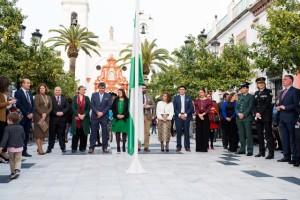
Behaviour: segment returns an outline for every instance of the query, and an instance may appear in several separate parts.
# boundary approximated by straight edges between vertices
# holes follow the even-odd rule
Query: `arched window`
[[[76,12],[72,12],[71,15],[71,26],[77,26],[78,22],[78,16]]]

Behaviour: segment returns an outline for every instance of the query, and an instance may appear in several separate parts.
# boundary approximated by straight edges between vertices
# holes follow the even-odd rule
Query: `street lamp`
[[[207,35],[205,33],[205,29],[204,29],[199,33],[201,34],[197,36],[204,39],[208,38],[207,37]]]
[[[216,57],[218,55],[220,44],[221,43],[216,40],[215,40],[211,43],[212,49],[213,47],[213,52],[215,55]]]
[[[142,24],[141,29],[141,34],[146,34],[146,30],[144,29],[146,29],[145,24]]]
[[[26,27],[27,26],[21,25],[21,28],[19,32],[19,36],[20,40],[23,40],[24,39],[24,35]]]
[[[37,42],[37,44],[40,44],[42,36],[43,36],[39,31],[41,30],[37,29],[36,30],[33,34],[32,32],[32,37],[35,42]]]

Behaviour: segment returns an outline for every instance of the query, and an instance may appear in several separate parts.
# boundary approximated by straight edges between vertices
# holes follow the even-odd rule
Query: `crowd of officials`
[[[148,94],[146,85],[142,85],[144,121],[144,152],[150,152],[149,144],[150,126],[157,121],[158,139],[161,144],[161,151],[169,152],[169,144],[173,125],[176,130],[177,139],[176,152],[180,152],[183,148],[187,152],[191,152],[190,143],[190,123],[195,118],[196,134],[196,152],[207,152],[214,149],[213,144],[221,131],[223,147],[237,154],[253,155],[253,135],[252,128],[255,123],[258,138],[259,152],[254,156],[269,159],[274,159],[275,143],[272,128],[275,121],[279,131],[278,143],[282,144],[283,158],[277,162],[287,162],[299,167],[300,155],[300,135],[298,126],[300,91],[292,86],[293,82],[293,76],[285,75],[282,81],[283,89],[273,102],[272,91],[266,88],[265,77],[256,78],[257,90],[254,94],[249,94],[249,83],[245,83],[240,86],[241,96],[234,92],[230,94],[225,93],[223,97],[224,101],[217,104],[203,88],[199,89],[199,96],[194,100],[186,94],[187,88],[183,85],[178,88],[178,94],[173,99],[168,92],[164,92],[160,101],[155,103],[152,97]],[[112,99],[111,94],[105,92],[106,85],[102,81],[98,86],[98,91],[92,94],[91,99],[85,95],[86,89],[82,86],[78,87],[77,95],[68,99],[62,95],[61,87],[54,87],[53,96],[48,95],[48,90],[46,84],[39,84],[34,97],[30,91],[30,79],[21,80],[21,88],[15,92],[14,97],[8,97],[7,93],[10,82],[7,77],[0,77],[0,152],[1,160],[9,161],[11,166],[11,179],[19,177],[22,156],[31,157],[27,150],[27,144],[33,123],[33,133],[37,147],[38,156],[51,153],[57,138],[62,153],[66,153],[66,133],[71,129],[72,139],[71,150],[73,154],[78,150],[85,153],[89,134],[89,141],[88,153],[93,153],[96,146],[102,146],[103,153],[109,153],[108,142],[108,126],[110,122],[109,113],[110,109],[113,115],[112,124],[112,131],[116,133],[117,152],[126,151],[126,144],[129,125],[129,101],[124,90],[120,88],[116,97]],[[46,151],[43,150],[44,139],[48,137],[48,146]],[[99,140],[99,131],[101,125],[102,144]],[[141,152],[141,142],[137,149]],[[184,139],[182,144],[182,135]]]

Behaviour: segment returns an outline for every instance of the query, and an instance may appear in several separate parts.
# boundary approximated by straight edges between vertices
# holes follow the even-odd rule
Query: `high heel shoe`
[[[164,152],[164,145],[165,144],[161,143],[161,151]]]
[[[45,155],[46,153],[42,151],[41,152],[37,150],[39,156],[40,155]]]
[[[166,145],[166,152],[169,152],[169,146],[167,142]]]

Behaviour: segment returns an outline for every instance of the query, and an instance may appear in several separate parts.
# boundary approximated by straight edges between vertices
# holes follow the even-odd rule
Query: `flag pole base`
[[[127,171],[128,174],[142,174],[147,172],[144,170],[137,157],[134,156],[133,160],[128,170]]]

